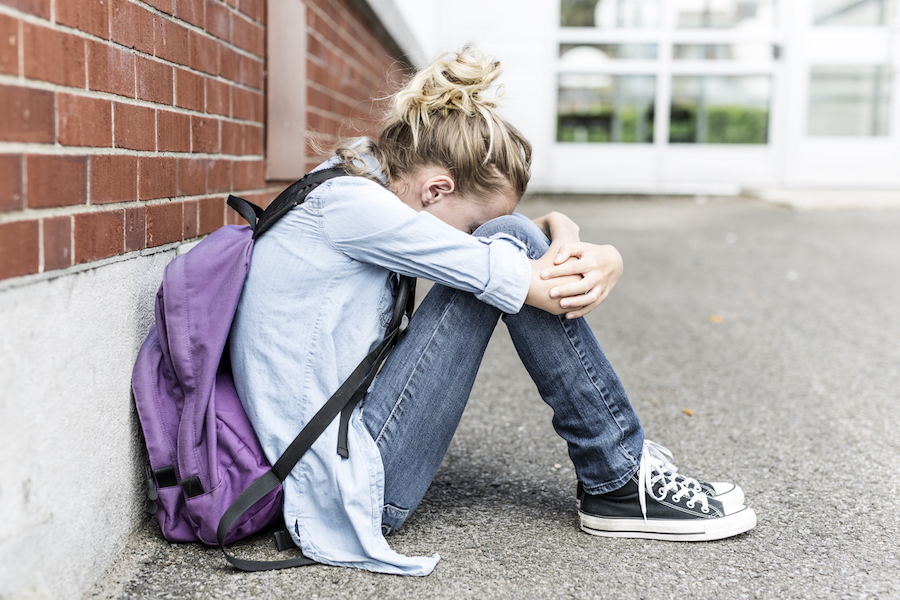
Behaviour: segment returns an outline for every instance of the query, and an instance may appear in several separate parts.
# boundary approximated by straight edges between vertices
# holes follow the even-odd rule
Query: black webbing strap
[[[365,358],[348,378],[306,425],[270,470],[251,484],[231,505],[224,514],[217,528],[217,541],[227,560],[238,569],[245,571],[273,570],[308,565],[316,562],[306,557],[299,557],[277,561],[262,561],[242,559],[230,555],[225,549],[225,540],[234,522],[246,511],[270,492],[280,486],[301,457],[348,403],[356,404],[365,394],[380,365],[386,358],[401,329],[395,328]]]
[[[304,201],[308,193],[322,183],[331,178],[348,175],[342,167],[332,167],[323,170],[308,174],[284,190],[259,216],[258,221],[254,228],[254,239],[263,234],[285,214]]]
[[[407,276],[399,276],[397,294],[391,319],[387,330],[392,332],[399,329],[401,334],[406,331],[403,321],[404,314],[408,321],[412,316],[415,298],[415,279]],[[348,437],[349,422],[353,411],[358,403],[362,398],[362,394],[354,401],[346,404],[341,412],[338,434],[337,452],[343,458],[349,458]],[[367,390],[376,374],[380,363],[368,374],[367,381],[363,382],[362,387]]]
[[[242,198],[230,194],[226,203],[242,216],[250,225],[254,232],[256,231],[258,218],[263,214],[264,210],[258,206]]]
[[[344,459],[350,456],[347,442],[349,421],[353,410],[365,395],[375,376],[401,334],[405,332],[404,316],[409,320],[412,316],[415,298],[415,279],[400,275],[397,297],[386,337],[368,354],[347,379],[305,426],[271,469],[255,481],[235,499],[221,519],[217,529],[217,540],[227,560],[237,568],[246,571],[274,570],[314,564],[313,560],[303,556],[279,561],[260,561],[241,559],[227,553],[224,542],[235,521],[249,509],[273,490],[280,486],[303,455],[340,412],[338,452]],[[264,233],[285,214],[304,201],[310,191],[329,179],[347,174],[341,167],[334,167],[307,175],[284,190],[265,210],[241,198],[229,195],[228,204],[234,209],[251,225],[254,240]]]

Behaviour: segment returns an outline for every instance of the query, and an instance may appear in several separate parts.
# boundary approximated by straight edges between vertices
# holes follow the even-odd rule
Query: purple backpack
[[[249,266],[255,239],[301,202],[312,189],[328,179],[346,174],[338,167],[310,174],[289,187],[264,211],[233,195],[227,202],[249,222],[251,226],[224,226],[167,265],[155,302],[155,322],[139,352],[133,372],[132,387],[149,456],[147,472],[149,509],[156,514],[165,539],[178,542],[200,542],[221,547],[258,531],[282,515],[282,483],[298,460],[334,418],[341,413],[338,452],[347,457],[347,426],[351,412],[364,395],[377,370],[402,332],[402,318],[411,316],[415,280],[401,276],[392,322],[385,337],[297,436],[273,468],[267,460],[238,397],[228,363],[227,340]],[[226,554],[229,561],[242,570],[265,570],[313,563],[305,557],[270,562],[241,560]],[[279,548],[289,536],[279,537]]]

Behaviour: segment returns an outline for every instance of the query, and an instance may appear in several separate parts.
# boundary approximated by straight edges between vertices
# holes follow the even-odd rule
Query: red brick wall
[[[371,26],[371,18],[360,4],[351,0],[307,0],[308,51],[307,64],[308,106],[307,113],[307,168],[311,169],[324,159],[322,152],[329,149],[342,138],[349,138],[365,135],[374,137],[378,130],[377,123],[386,107],[381,102],[373,102],[372,98],[384,98],[392,92],[408,73],[405,65],[396,59],[400,54],[400,50],[375,27]]]
[[[0,0],[0,279],[59,269],[203,235],[240,218],[224,204],[229,192],[265,204],[279,184],[268,185],[264,179],[265,73],[265,0]],[[340,136],[371,135],[375,130],[372,97],[387,94],[403,72],[394,59],[400,52],[373,22],[360,0],[308,0],[308,136],[320,148],[329,148]],[[309,166],[322,160],[310,149]]]

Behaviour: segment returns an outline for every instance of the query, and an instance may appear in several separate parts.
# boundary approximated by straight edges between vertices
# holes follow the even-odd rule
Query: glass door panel
[[[756,29],[767,31],[774,29],[775,25],[775,0],[675,0],[676,27],[680,29],[739,29],[743,30]]]
[[[790,127],[785,141],[784,178],[786,185],[796,187],[812,186],[887,187],[900,185],[900,88],[896,71],[900,67],[899,4],[897,0],[811,0],[806,7],[794,7],[792,16],[791,47],[788,51],[791,92],[789,101]]]

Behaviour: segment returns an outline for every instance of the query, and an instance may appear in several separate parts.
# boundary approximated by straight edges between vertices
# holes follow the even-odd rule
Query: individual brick
[[[116,147],[138,150],[155,150],[156,142],[155,109],[121,103],[114,103],[115,143]]]
[[[125,229],[124,233],[125,239],[125,252],[130,252],[146,248],[146,208],[142,206],[125,209]]]
[[[229,160],[212,160],[209,169],[207,187],[210,192],[228,192],[233,190],[232,178],[233,176],[233,161]]]
[[[219,152],[219,119],[199,117],[192,114],[191,119],[191,130],[192,152],[197,153],[215,153]]]
[[[263,21],[263,7],[264,3],[263,0],[240,0],[238,7],[239,10],[253,20],[259,22]]]
[[[3,0],[2,3],[6,5],[24,12],[36,15],[48,20],[50,19],[50,0]]]
[[[143,0],[148,4],[161,11],[169,15],[173,15],[175,8],[175,0]]]
[[[22,189],[22,156],[14,154],[7,154],[5,155],[0,155],[0,212],[8,212],[22,209],[24,205]]]
[[[59,269],[71,266],[73,261],[72,244],[72,216],[55,217],[42,219],[44,255],[44,271]]]
[[[152,102],[169,105],[173,104],[173,71],[172,67],[161,62],[140,56],[136,60],[136,89],[138,98]]]
[[[265,30],[259,25],[252,22],[240,15],[234,15],[233,22],[232,42],[237,46],[260,57],[264,56],[265,50]]]
[[[141,6],[133,3],[128,0],[109,0],[111,4],[112,17],[111,24],[111,39],[120,44],[147,54],[154,54],[154,18],[152,13]]]
[[[178,175],[177,193],[181,196],[191,196],[202,195],[207,192],[207,160],[203,159],[195,159],[179,158],[177,167]]]
[[[262,91],[264,85],[263,62],[241,54],[240,61],[241,76],[240,80],[243,84]]]
[[[205,82],[206,88],[206,113],[228,116],[231,114],[231,85],[208,77]]]
[[[38,220],[32,221],[22,221],[0,224],[0,280],[39,272],[39,225]]]
[[[199,236],[199,201],[187,201],[183,203],[182,239],[190,239]]]
[[[231,41],[232,31],[232,12],[227,7],[215,0],[206,0],[206,31],[212,35],[226,41]]]
[[[109,19],[108,0],[56,0],[56,21],[60,23],[105,39],[109,39]]]
[[[137,182],[138,178],[137,157],[126,155],[112,155],[110,156],[91,156],[90,161],[90,200],[92,204],[98,204],[112,202],[125,202],[137,200]]]
[[[72,146],[112,147],[112,113],[111,102],[107,100],[63,93],[58,93],[57,98],[57,139],[61,145]]]
[[[27,155],[26,160],[26,202],[28,208],[45,208],[83,204],[86,202],[86,180],[85,176],[86,158],[78,156],[40,155]]]
[[[7,15],[0,14],[0,73],[12,75],[18,75],[18,50],[19,46],[18,21],[14,18]]]
[[[186,70],[176,68],[174,71],[175,89],[175,105],[179,107],[199,111],[203,111],[205,107],[204,77]]]
[[[161,152],[190,152],[191,137],[190,116],[186,114],[160,110],[157,113],[157,149]]]
[[[243,126],[239,123],[223,120],[221,124],[221,154],[238,155],[243,153]]]
[[[72,87],[84,87],[86,79],[85,56],[85,40],[75,35],[28,23],[23,23],[24,71],[26,77]]]
[[[196,26],[202,29],[205,28],[205,0],[176,0],[175,11],[175,16]]]
[[[213,75],[218,74],[218,44],[214,39],[191,30],[189,33],[189,42],[190,64],[191,68]]]
[[[132,98],[135,98],[135,55],[131,52],[114,45],[106,44],[88,40],[87,44],[88,60],[87,66],[88,72],[88,85],[90,89],[111,93]]]
[[[235,190],[249,190],[261,188],[265,186],[265,169],[264,162],[260,160],[241,160],[233,162],[233,185]]]
[[[188,29],[166,18],[157,16],[154,20],[154,54],[160,58],[183,65],[189,65]]]
[[[234,118],[260,122],[264,121],[264,97],[262,93],[256,92],[242,88],[235,87],[232,91],[232,113]]]
[[[211,233],[217,229],[224,225],[225,209],[225,198],[207,198],[199,200],[199,228],[198,235],[205,235]]]
[[[264,138],[263,134],[264,130],[262,126],[246,124],[243,127],[243,134],[244,144],[243,153],[249,155],[263,155],[264,149]]]
[[[121,254],[124,247],[124,210],[115,210],[114,211],[82,213],[74,216],[74,264],[80,264]]]
[[[147,214],[146,218],[147,228],[146,236],[148,249],[153,247],[182,240],[183,204],[178,202],[146,206]]]
[[[14,142],[53,143],[55,134],[54,101],[54,94],[49,91],[20,87],[0,85],[0,140]]]
[[[138,196],[140,200],[176,197],[177,168],[177,159],[170,157],[149,156],[139,158],[139,191]]]
[[[238,82],[241,80],[241,61],[242,55],[230,48],[224,45],[219,47],[219,75],[222,77],[231,81]]]

